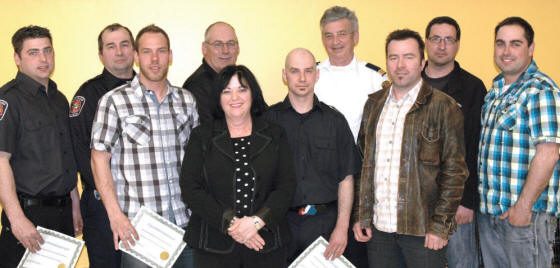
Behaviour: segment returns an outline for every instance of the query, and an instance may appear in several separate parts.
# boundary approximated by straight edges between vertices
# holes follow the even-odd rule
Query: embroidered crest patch
[[[0,99],[0,121],[2,120],[4,116],[7,112],[8,104],[6,101]]]
[[[69,117],[74,117],[79,116],[82,110],[86,100],[83,96],[75,96],[72,101],[70,105],[70,108]]]

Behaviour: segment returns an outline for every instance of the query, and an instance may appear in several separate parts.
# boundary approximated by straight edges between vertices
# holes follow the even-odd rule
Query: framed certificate
[[[146,207],[142,207],[132,221],[132,224],[138,233],[139,239],[135,241],[135,245],[128,250],[124,246],[121,240],[118,247],[123,251],[133,256],[151,267],[171,267],[187,244],[183,240],[184,230]]]
[[[323,254],[327,247],[328,243],[323,237],[319,237],[301,254],[297,258],[288,268],[316,268],[320,267],[329,268],[355,268],[355,266],[342,255],[334,260],[327,260],[323,255]]]
[[[84,245],[83,241],[77,239],[55,231],[38,226],[37,230],[41,235],[44,241],[39,251],[35,253],[26,250],[17,268],[45,267],[62,268],[70,268],[75,267]]]

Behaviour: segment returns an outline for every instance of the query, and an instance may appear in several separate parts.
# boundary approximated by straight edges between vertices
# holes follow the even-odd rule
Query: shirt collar
[[[111,73],[105,68],[104,67],[102,74],[101,73],[102,78],[102,82],[104,86],[107,90],[110,90],[115,88],[123,84],[124,83],[131,81],[136,75],[135,71],[133,69],[133,76],[129,79],[122,79],[115,76]]]
[[[410,100],[414,102],[417,98],[421,88],[422,83],[422,79],[420,79],[414,87],[405,94],[405,96],[399,101],[406,101]],[[394,98],[393,93],[393,86],[391,86],[389,94],[389,97],[387,98],[387,102],[393,100],[396,102],[400,102]]]
[[[330,70],[352,70],[356,69],[357,64],[357,60],[355,55],[354,55],[351,61],[348,65],[344,66],[335,66],[331,64],[330,59],[327,58],[325,61],[325,66]]]
[[[208,64],[204,58],[202,60],[202,64],[206,73],[214,80],[218,75],[218,73]]]
[[[142,96],[146,95],[146,94],[149,89],[142,85],[139,79],[139,74],[138,74],[136,75],[135,75],[131,82],[131,87],[136,95],[141,98]],[[177,99],[179,98],[178,88],[171,86],[168,80],[166,80],[167,86],[167,95],[172,95],[170,96],[174,98]]]
[[[515,82],[511,84],[508,90],[516,88],[525,81],[531,79],[536,72],[538,71],[538,67],[535,61],[531,59],[531,62],[528,67],[518,78]],[[499,90],[503,88],[505,84],[505,79],[503,75],[503,73],[501,73],[495,77],[493,81],[493,88]],[[499,94],[503,93],[502,91],[501,93],[497,93]]]
[[[35,96],[41,91],[46,92],[46,90],[44,86],[27,75],[19,71],[18,71],[15,79],[21,86],[20,88],[30,94],[34,96]],[[57,92],[57,86],[55,82],[50,79],[49,80],[48,84],[49,88],[48,91],[49,89],[48,95],[50,95]]]
[[[282,102],[281,101],[280,108],[283,109],[291,109],[294,111],[295,111],[289,99],[288,94]],[[315,94],[314,93],[313,100],[313,107],[311,110],[311,111],[316,110],[321,110],[325,107],[322,107],[323,103],[320,102]]]

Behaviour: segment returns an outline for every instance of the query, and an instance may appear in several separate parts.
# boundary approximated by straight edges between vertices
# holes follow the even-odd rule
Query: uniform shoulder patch
[[[373,70],[377,72],[381,75],[384,76],[386,73],[382,68],[370,63],[366,63],[366,67]]]
[[[9,103],[4,100],[1,100],[0,98],[0,121],[1,121],[7,112],[8,104]]]
[[[75,117],[79,116],[83,108],[86,101],[86,99],[82,96],[75,96],[72,101],[70,105],[70,108],[69,117]]]

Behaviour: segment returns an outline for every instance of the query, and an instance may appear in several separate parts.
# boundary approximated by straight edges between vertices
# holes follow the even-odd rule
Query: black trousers
[[[250,249],[243,245],[236,243],[232,253],[224,254],[213,253],[198,249],[194,249],[194,266],[198,268],[279,268],[287,268],[286,257],[286,248],[285,246],[267,253],[260,253]]]
[[[337,208],[335,204],[326,211],[310,216],[299,216],[296,211],[289,211],[287,214],[288,221],[292,235],[292,241],[288,248],[288,263],[292,263],[304,250],[320,236],[328,241],[333,230],[336,224],[337,216]],[[352,229],[352,223],[349,223],[348,238],[348,243],[343,255],[357,268],[364,268],[368,267],[368,259],[366,243],[362,243],[355,240]]]
[[[444,268],[446,265],[446,247],[440,250],[432,250],[424,247],[425,237],[421,236],[402,235],[395,233],[388,233],[380,231],[372,227],[372,237],[367,246],[368,250],[369,268],[400,268],[405,267]]]
[[[84,223],[83,230],[83,237],[88,253],[89,263],[91,268],[116,268],[120,267],[121,251],[116,251],[114,248],[113,236],[106,210],[101,200],[96,198],[93,189],[87,188],[82,192],[82,196],[80,202],[80,208]]]
[[[37,206],[32,206],[23,208],[24,213],[29,220],[36,226],[40,226],[45,228],[50,229],[66,234],[70,236],[74,236],[71,202],[67,202],[63,207]],[[17,266],[23,256],[25,249],[12,234],[9,221],[4,211],[3,210],[1,216],[2,228],[0,235],[0,267],[5,268],[12,268]]]

